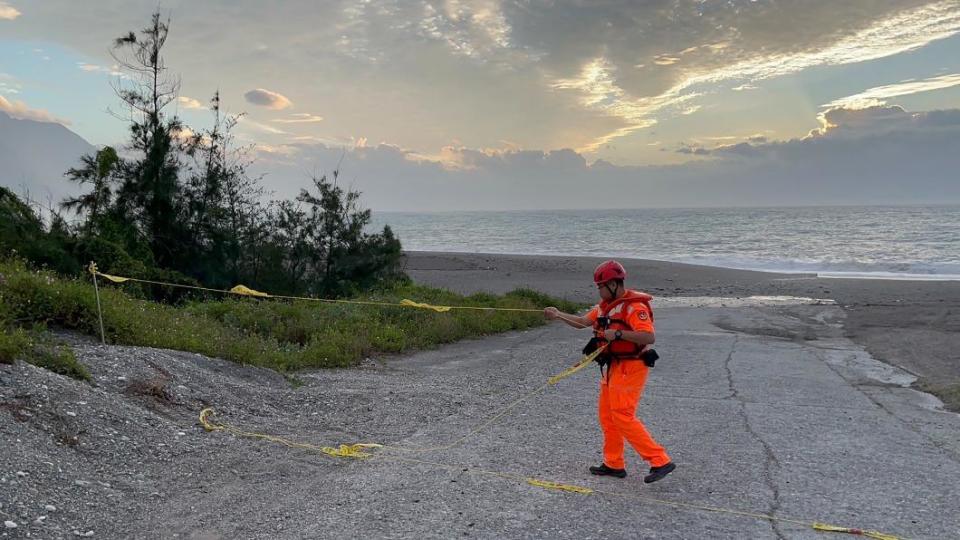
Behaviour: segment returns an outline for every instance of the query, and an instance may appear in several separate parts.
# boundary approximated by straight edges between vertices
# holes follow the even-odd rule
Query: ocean
[[[504,254],[586,256],[638,258],[755,270],[815,274],[825,277],[960,280],[960,206],[837,207],[596,210],[562,210],[410,213],[406,212],[374,212],[371,226],[380,229],[387,223],[401,239],[404,250]]]

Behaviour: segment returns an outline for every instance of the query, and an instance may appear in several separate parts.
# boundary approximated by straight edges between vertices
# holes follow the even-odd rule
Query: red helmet
[[[594,282],[599,285],[615,279],[618,279],[622,280],[626,278],[626,270],[619,262],[612,260],[608,260],[597,267],[594,273]]]

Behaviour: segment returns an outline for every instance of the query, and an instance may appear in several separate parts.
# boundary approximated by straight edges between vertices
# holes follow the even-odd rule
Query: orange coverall
[[[601,377],[598,404],[599,420],[604,439],[603,450],[605,464],[610,468],[625,469],[624,452],[624,440],[630,443],[636,452],[653,467],[660,467],[671,461],[664,448],[656,442],[635,414],[650,369],[639,359],[615,359],[608,368],[606,377]],[[648,309],[640,302],[630,302],[616,318],[623,319],[632,331],[654,333],[653,319]],[[595,322],[600,314],[606,312],[606,302],[602,302],[585,316]]]

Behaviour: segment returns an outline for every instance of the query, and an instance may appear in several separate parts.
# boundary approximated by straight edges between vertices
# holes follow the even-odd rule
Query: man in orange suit
[[[654,321],[650,295],[625,288],[626,270],[617,261],[606,261],[597,267],[593,277],[601,300],[583,317],[562,312],[553,307],[545,308],[545,318],[552,320],[559,319],[576,328],[594,328],[596,345],[606,347],[601,354],[601,379],[598,406],[599,421],[603,432],[603,463],[589,468],[592,474],[622,478],[626,476],[624,452],[625,439],[650,466],[649,473],[643,478],[645,483],[657,482],[677,468],[662,446],[656,442],[635,414],[652,363],[650,346],[655,342]],[[605,375],[602,368],[607,366]]]

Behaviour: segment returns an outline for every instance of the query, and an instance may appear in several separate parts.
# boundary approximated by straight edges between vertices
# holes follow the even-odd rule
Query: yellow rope
[[[227,424],[215,424],[210,421],[210,417],[215,414],[213,408],[205,408],[200,412],[199,421],[207,432],[218,431],[227,432],[242,437],[269,441],[292,448],[297,448],[316,451],[334,457],[364,458],[371,457],[372,454],[362,451],[366,449],[381,448],[381,445],[372,443],[361,443],[349,445],[341,444],[339,448],[321,446],[293,441],[285,438],[266,434],[244,431]]]
[[[692,510],[747,517],[763,521],[789,523],[811,528],[818,531],[843,533],[864,536],[878,540],[900,540],[900,537],[876,531],[831,525],[812,521],[693,503],[656,498],[632,493],[615,492],[524,476],[512,473],[465,467],[461,465],[443,463],[397,455],[381,454],[373,455],[362,450],[368,448],[388,448],[377,444],[341,445],[342,453],[336,449],[291,441],[287,439],[254,432],[247,432],[225,424],[213,424],[208,417],[214,412],[209,408],[203,410],[200,415],[200,422],[207,431],[222,431],[245,437],[276,442],[292,448],[301,448],[316,451],[331,457],[368,458],[424,465],[477,476],[491,476],[524,483],[536,487],[585,495],[602,495],[640,500],[645,502]]]
[[[592,489],[584,487],[536,479],[534,478],[527,478],[526,482],[531,485],[547,489],[565,491],[583,494],[590,494],[594,492]]]
[[[238,285],[228,290],[134,278],[110,275],[100,272],[95,263],[90,263],[87,270],[92,274],[103,277],[116,283],[134,282],[212,292],[245,296],[252,296],[266,298],[298,300],[340,304],[365,305],[393,307],[402,307],[431,310],[438,312],[447,312],[453,310],[466,310],[540,313],[544,310],[537,308],[514,308],[471,306],[453,306],[435,305],[404,299],[399,302],[385,302],[354,300],[332,299],[283,295],[275,295],[254,290],[242,285]]]
[[[553,385],[565,378],[579,371],[585,367],[591,362],[608,346],[604,344],[591,354],[585,356],[578,362],[569,368],[558,374],[548,379],[548,384]]]
[[[815,523],[811,526],[816,530],[827,532],[835,532],[859,535],[878,540],[898,540],[898,537],[876,531],[842,527],[820,523]]]
[[[364,450],[377,449],[417,452],[438,451],[453,448],[495,422],[519,404],[585,367],[604,349],[600,348],[563,372],[550,378],[548,382],[516,400],[504,408],[497,414],[450,444],[432,447],[391,447],[374,443],[342,444],[338,447],[320,446],[262,433],[245,431],[229,425],[213,423],[209,418],[215,413],[211,407],[200,411],[199,420],[205,430],[225,432],[241,437],[268,441],[289,447],[314,451],[331,457],[361,459],[372,458],[389,459],[459,470],[472,474],[480,474],[521,481],[536,487],[587,495],[592,494],[636,498],[651,502],[683,508],[736,515],[771,521],[785,522],[807,526],[819,531],[845,533],[865,536],[879,540],[898,540],[898,537],[874,531],[851,528],[750,512],[733,510],[717,507],[666,500],[637,495],[597,490],[585,487],[488,470],[471,469],[434,462],[384,454],[375,455]],[[116,283],[123,283],[128,281],[237,295],[348,304],[405,307],[445,312],[455,309],[524,312],[541,312],[541,309],[483,307],[475,306],[443,306],[420,303],[405,299],[398,303],[368,301],[327,299],[267,294],[239,285],[227,290],[110,275],[99,272],[95,263],[91,262],[88,269],[91,274],[102,277]]]

